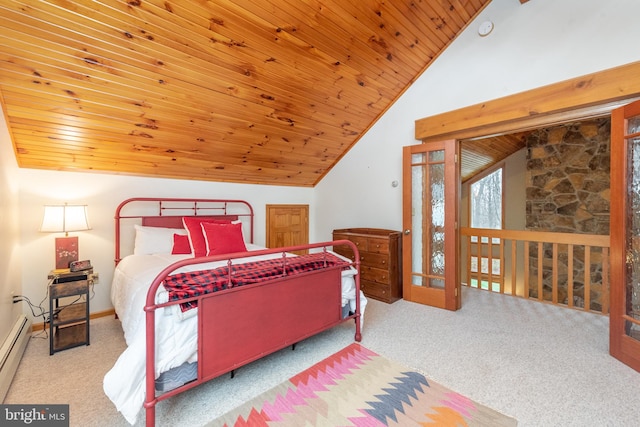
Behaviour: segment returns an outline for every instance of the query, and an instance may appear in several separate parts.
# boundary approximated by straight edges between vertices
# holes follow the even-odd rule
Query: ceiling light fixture
[[[494,25],[492,21],[488,20],[486,20],[481,23],[478,29],[478,34],[483,37],[487,36],[487,35],[493,31]]]

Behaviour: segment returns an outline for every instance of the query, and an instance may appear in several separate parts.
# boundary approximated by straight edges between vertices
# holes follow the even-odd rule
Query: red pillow
[[[199,217],[183,217],[183,224],[188,233],[188,236],[191,248],[191,253],[193,253],[195,257],[201,257],[206,255],[207,251],[206,243],[202,228],[201,223],[207,222],[227,224],[231,224],[230,220],[198,218]]]
[[[207,247],[207,256],[247,251],[242,234],[242,224],[238,223],[234,224],[207,223],[203,222],[201,226],[203,230]]]
[[[191,248],[188,235],[173,234],[173,243],[172,254],[191,254]]]

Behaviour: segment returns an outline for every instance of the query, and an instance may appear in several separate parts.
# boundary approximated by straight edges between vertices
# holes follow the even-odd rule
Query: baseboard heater
[[[0,402],[3,402],[17,369],[31,334],[31,320],[21,314],[16,321],[12,329],[2,345],[0,349]]]

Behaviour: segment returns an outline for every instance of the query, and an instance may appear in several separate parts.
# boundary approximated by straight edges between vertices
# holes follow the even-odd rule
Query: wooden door
[[[459,180],[458,153],[459,149],[457,140],[444,141],[405,147],[403,151],[403,297],[408,300],[450,310],[457,310],[461,305],[458,261],[459,257],[458,216]]]
[[[611,129],[611,209],[610,224],[611,246],[610,333],[610,354],[635,370],[640,371],[640,101],[616,109],[612,112]]]
[[[300,245],[309,243],[308,219],[309,215],[309,209],[308,205],[266,205],[266,247],[273,248]],[[294,253],[301,254],[308,251],[294,251]]]

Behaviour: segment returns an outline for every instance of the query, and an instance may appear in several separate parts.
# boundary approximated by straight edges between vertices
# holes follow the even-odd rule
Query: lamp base
[[[77,235],[72,237],[59,237],[55,238],[55,251],[56,269],[65,269],[69,268],[71,262],[79,260],[78,239]]]

